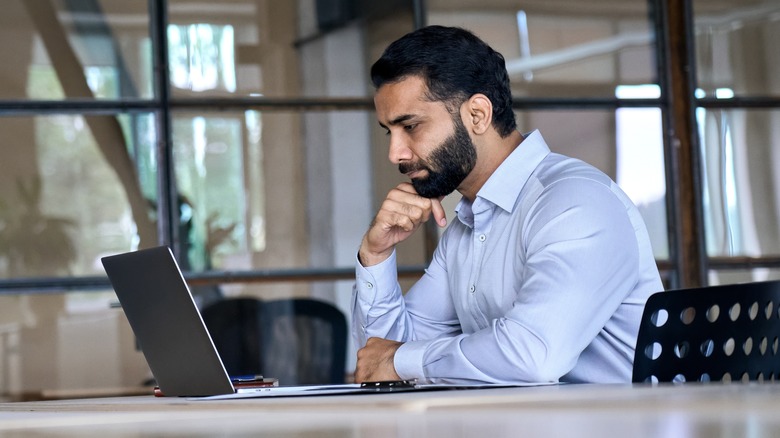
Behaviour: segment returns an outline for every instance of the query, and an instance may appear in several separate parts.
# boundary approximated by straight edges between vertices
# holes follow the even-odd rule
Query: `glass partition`
[[[171,87],[173,96],[181,98],[224,97],[370,97],[371,89],[368,85],[367,70],[375,51],[412,29],[411,2],[398,0],[379,2],[355,1],[280,1],[235,0],[220,3],[186,0],[170,0],[168,5],[170,23],[167,30]]]
[[[776,164],[780,162],[780,110],[727,110],[699,108],[696,112],[703,160],[702,175],[703,205],[707,254],[712,257],[767,256],[780,254],[780,175]]]
[[[149,383],[152,376],[121,309],[108,307],[115,296],[111,289],[82,291],[75,290],[65,294],[0,295],[0,397],[10,396],[15,400],[89,396],[101,388],[131,388],[132,394],[151,394]],[[72,298],[80,296],[90,298],[86,301]]]
[[[741,269],[717,270],[710,270],[708,278],[709,280],[709,285],[733,284],[751,282],[780,280],[780,269],[774,268],[757,268],[749,269],[739,268]]]
[[[616,2],[574,1],[538,1],[494,0],[486,3],[482,0],[467,0],[455,2],[443,0],[427,1],[429,24],[454,25],[472,30],[505,56],[515,96],[547,98],[558,97],[614,97],[615,87],[620,85],[657,84],[654,29],[650,18],[647,0],[635,0]]]
[[[4,2],[0,26],[0,53],[4,62],[0,66],[0,99],[33,99],[40,100],[89,99],[151,98],[153,94],[148,0],[103,1],[12,1]]]
[[[780,60],[777,48],[777,42],[780,38],[780,3],[772,0],[733,0],[713,2],[706,0],[697,0],[692,3],[694,7],[696,48],[696,63],[697,81],[701,97],[712,97],[722,99],[745,96],[780,96],[780,80],[776,74]]]
[[[157,189],[156,135],[153,115],[146,113],[115,116],[43,115],[32,117],[0,117],[0,131],[5,133],[0,142],[0,160],[4,165],[4,171],[0,173],[0,278],[104,275],[98,259],[103,255],[130,250],[141,245],[153,245],[158,241],[154,213]]]
[[[389,43],[422,23],[465,26],[478,34],[507,57],[521,131],[540,130],[554,151],[583,159],[614,178],[639,207],[648,226],[656,256],[667,268],[667,285],[679,275],[675,251],[668,242],[682,239],[667,223],[667,181],[678,171],[664,163],[662,111],[670,109],[657,77],[656,59],[664,59],[655,38],[657,1],[490,0],[366,1],[51,0],[5,2],[0,19],[0,76],[0,280],[0,393],[62,388],[134,386],[151,377],[106,283],[81,288],[85,281],[104,280],[100,256],[163,243],[173,244],[200,305],[222,297],[249,296],[264,299],[311,297],[333,303],[347,315],[352,281],[348,278],[360,240],[387,191],[405,178],[387,159],[387,140],[373,113],[369,68]],[[707,253],[712,257],[770,256],[780,253],[777,161],[777,111],[724,109],[698,109],[702,154]],[[771,50],[778,24],[775,1],[694,1],[700,97],[777,95],[776,54]],[[420,231],[397,248],[403,287],[407,289],[430,255],[430,240]],[[717,270],[712,282],[773,277],[775,270],[734,272]],[[159,40],[150,32],[159,10],[169,18]],[[154,70],[153,61],[164,47],[168,53],[168,70]],[[156,209],[171,197],[172,212]],[[444,201],[451,214],[458,194]],[[354,366],[354,351],[348,352],[347,372]],[[32,281],[20,290],[18,280]]]

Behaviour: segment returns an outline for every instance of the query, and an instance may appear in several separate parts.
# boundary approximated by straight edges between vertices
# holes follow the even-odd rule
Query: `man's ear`
[[[470,97],[465,103],[462,108],[465,113],[463,115],[466,127],[478,135],[484,134],[492,126],[492,104],[488,97],[481,93],[477,93]]]

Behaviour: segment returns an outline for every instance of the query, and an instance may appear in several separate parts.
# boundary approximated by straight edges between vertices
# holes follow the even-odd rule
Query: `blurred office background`
[[[668,288],[780,278],[780,50],[780,1],[772,0],[242,0],[6,0],[0,18],[0,397],[45,391],[133,387],[151,376],[103,272],[100,257],[165,243],[173,248],[200,306],[225,297],[251,296],[266,300],[305,296],[331,302],[348,316],[354,258],[361,238],[385,192],[403,179],[386,158],[387,140],[375,120],[368,69],[388,43],[423,24],[459,25],[472,30],[505,56],[511,77],[517,117],[521,131],[540,130],[554,151],[584,159],[614,177],[640,208],[651,234],[655,254]],[[431,226],[398,248],[404,286],[422,273],[439,233]],[[451,211],[458,199],[452,195],[445,202]],[[346,374],[355,364],[350,348]]]

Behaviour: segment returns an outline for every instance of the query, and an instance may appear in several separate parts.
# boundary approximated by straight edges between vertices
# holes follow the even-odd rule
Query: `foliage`
[[[76,258],[76,248],[68,230],[76,225],[71,219],[46,215],[43,211],[41,203],[42,193],[42,184],[39,177],[34,177],[26,184],[20,180],[17,181],[18,203],[11,206],[8,202],[0,199],[0,258],[4,258],[8,277],[22,277],[68,273],[71,261]]]

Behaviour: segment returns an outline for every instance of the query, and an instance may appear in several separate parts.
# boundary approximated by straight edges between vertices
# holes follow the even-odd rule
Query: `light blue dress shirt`
[[[511,153],[480,190],[473,204],[464,198],[456,209],[457,217],[445,231],[423,277],[404,295],[398,283],[395,254],[380,264],[366,268],[358,262],[353,297],[353,337],[358,347],[364,346],[368,337],[381,337],[405,342],[395,354],[394,364],[399,377],[429,383],[616,382],[630,382],[639,321],[648,295],[663,289],[644,222],[634,204],[608,176],[584,162],[551,152],[538,130],[533,132]]]

